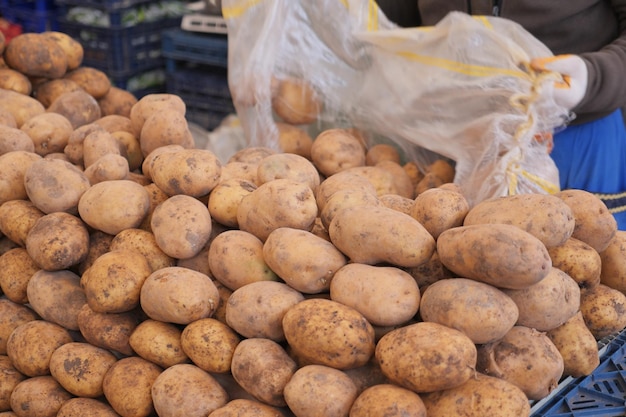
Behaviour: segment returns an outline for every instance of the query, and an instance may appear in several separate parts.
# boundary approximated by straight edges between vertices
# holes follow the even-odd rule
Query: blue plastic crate
[[[23,33],[30,32],[38,33],[58,29],[56,18],[56,6],[52,0],[0,0],[0,12],[3,18],[12,23],[20,25]]]
[[[549,397],[547,401],[541,402],[532,408],[532,417],[611,417],[626,416],[626,345],[626,334],[622,332],[606,346],[599,365],[591,375],[573,379],[563,388]]]
[[[148,94],[165,93],[166,91],[166,75],[164,67],[157,67],[155,68],[140,72],[123,76],[110,76],[110,78],[112,85],[132,93],[135,97],[139,99]]]
[[[167,71],[166,85],[168,93],[175,94],[182,98],[187,108],[186,115],[188,120],[195,123],[208,130],[212,130],[218,126],[225,117],[234,112],[234,107],[228,86],[227,73],[225,68],[180,63],[176,71]]]
[[[227,36],[222,34],[196,33],[185,31],[179,28],[169,29],[163,32],[162,52],[164,57],[168,58],[168,71],[174,71],[178,69],[176,67],[177,61],[190,62],[201,64],[217,66],[226,68],[228,63],[228,43]]]
[[[73,5],[79,4],[86,7],[93,7],[110,11],[128,8],[136,5],[148,3],[151,0],[55,0],[56,4]]]

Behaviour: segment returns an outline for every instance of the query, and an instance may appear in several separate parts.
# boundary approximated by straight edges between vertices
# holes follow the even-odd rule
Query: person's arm
[[[378,0],[377,3],[380,8],[389,20],[402,27],[415,27],[421,25],[417,4],[417,0]]]

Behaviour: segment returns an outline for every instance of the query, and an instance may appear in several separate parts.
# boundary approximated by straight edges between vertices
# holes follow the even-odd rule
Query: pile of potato
[[[173,94],[152,94],[139,99],[110,85],[104,73],[80,65],[81,46],[59,32],[16,36],[3,50],[4,67],[0,79],[0,305],[0,416],[26,417],[267,416],[323,417],[408,416],[529,416],[531,401],[545,398],[564,376],[589,375],[599,364],[598,341],[626,328],[626,232],[621,232],[601,200],[582,190],[565,190],[553,195],[528,194],[497,198],[470,206],[454,182],[454,167],[440,159],[423,172],[412,163],[402,163],[393,145],[370,144],[354,129],[328,129],[313,139],[297,126],[298,100],[311,95],[293,94],[287,83],[276,85],[281,150],[249,146],[222,163],[210,150],[196,148],[185,118],[185,103]]]

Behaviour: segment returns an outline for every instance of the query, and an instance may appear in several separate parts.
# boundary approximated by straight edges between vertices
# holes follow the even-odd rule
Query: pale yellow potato
[[[470,205],[467,199],[460,193],[455,191],[438,188],[432,188],[424,191],[415,197],[414,201],[409,214],[423,225],[436,240],[444,230],[463,225],[466,216],[470,210]]]
[[[615,236],[605,250],[599,253],[600,263],[600,282],[612,288],[620,291],[626,294],[626,231],[618,230]],[[597,266],[597,264],[591,263],[590,266]],[[3,210],[0,205],[0,212]]]
[[[159,366],[137,356],[133,356],[120,359],[112,365],[104,377],[102,386],[104,395],[107,401],[116,412],[122,416],[127,416],[146,417],[155,411],[151,392],[151,388],[157,378],[163,371]]]
[[[354,402],[350,409],[350,417],[386,416],[391,417],[426,417],[426,408],[422,399],[418,394],[405,388],[392,384],[378,384],[368,388],[361,392]]]
[[[47,108],[47,112],[53,112],[62,115],[69,120],[74,130],[75,128],[92,123],[101,117],[102,113],[97,101],[94,97],[82,89],[78,89],[73,91],[68,91],[58,96]]]
[[[322,131],[315,139],[311,147],[311,159],[314,164],[320,173],[327,177],[349,168],[355,167],[364,166],[366,161],[366,153],[358,138],[349,131],[345,129],[334,128]]]
[[[212,317],[206,317],[194,321],[186,325],[182,331],[180,338],[180,345],[183,351],[194,365],[207,372],[216,373],[225,373],[230,372],[233,355],[236,348],[242,339],[233,329],[224,323]]]
[[[10,239],[18,245],[23,247],[27,235],[35,221],[45,214],[35,206],[31,201],[18,199],[19,200],[11,200],[4,203],[0,204],[0,232]]]
[[[4,89],[0,89],[0,109],[11,114],[15,120],[16,127],[19,128],[28,120],[35,116],[46,112],[46,108],[36,98],[10,90]]]
[[[11,200],[26,200],[28,197],[24,184],[24,175],[29,166],[34,162],[43,158],[34,152],[24,151],[11,151],[0,155],[0,205]]]
[[[223,165],[221,174],[220,181],[223,182],[234,180],[243,180],[247,181],[256,185],[257,177],[257,173],[258,163],[254,163],[234,161],[230,161]]]
[[[215,154],[209,150],[201,149],[184,149],[176,151],[161,153],[153,158],[150,170],[150,175],[153,182],[168,195],[185,195],[193,197],[207,196],[220,181],[221,169],[221,163]]]
[[[130,336],[141,320],[138,316],[136,311],[120,313],[100,313],[94,312],[86,302],[78,314],[78,321],[80,332],[86,341],[92,345],[113,351],[126,356],[131,356],[135,354],[130,345],[129,340]]]
[[[137,326],[130,335],[129,340],[130,346],[137,355],[164,368],[164,369],[177,364],[189,362],[189,358],[183,349],[181,341],[182,330],[177,325],[154,320],[150,319],[146,319]]]
[[[599,366],[600,362],[598,343],[589,329],[586,325],[581,311],[579,311],[562,325],[548,331],[546,334],[558,349],[564,361],[564,369],[563,374],[575,378],[590,375]]]
[[[111,251],[134,251],[142,254],[147,261],[152,271],[155,271],[164,267],[176,266],[176,259],[164,253],[158,245],[154,236],[150,231],[136,228],[130,228],[121,231],[111,239],[109,249]]]
[[[274,179],[283,178],[290,179],[307,184],[311,189],[315,193],[320,183],[320,175],[311,161],[302,156],[290,153],[278,153],[267,157],[259,161],[257,168],[257,179],[256,183],[259,185]]]
[[[182,98],[174,94],[164,93],[160,93],[158,94],[150,94],[146,95],[137,101],[132,107],[128,117],[132,120],[133,133],[138,137],[147,118],[156,112],[162,109],[170,110],[184,115],[186,111],[186,106]]]
[[[74,397],[64,402],[59,409],[55,417],[73,417],[77,416],[86,417],[119,417],[119,415],[106,403],[98,399],[79,397]]]
[[[6,356],[7,352],[7,340],[16,327],[27,322],[39,319],[38,315],[27,305],[17,303],[3,297],[4,298],[0,298],[0,355]]]
[[[357,166],[346,169],[349,171],[362,176],[372,183],[378,196],[389,194],[398,194],[402,195],[396,185],[396,174],[380,166]]]
[[[184,114],[169,108],[156,111],[148,116],[143,123],[138,137],[143,155],[146,156],[155,149],[162,146],[176,144],[188,149],[193,149],[195,145],[194,139]],[[133,118],[131,112],[131,120],[135,120]]]
[[[64,75],[64,79],[68,79],[75,82],[85,91],[90,95],[97,100],[105,96],[108,92],[112,84],[110,79],[104,71],[93,67],[83,66],[75,67],[70,70]]]
[[[143,175],[152,180],[152,175],[151,171],[152,165],[157,156],[163,153],[168,152],[177,151],[185,149],[185,148],[178,144],[172,144],[159,147],[145,156],[142,163],[141,168]]]
[[[281,410],[275,407],[270,406],[262,402],[251,399],[243,398],[235,398],[230,400],[227,404],[215,410],[209,414],[209,417],[234,417],[248,415],[258,417],[285,417]]]
[[[581,289],[580,307],[585,323],[596,339],[599,340],[603,338],[617,333],[626,327],[626,315],[622,313],[626,310],[626,295],[620,291],[601,283],[593,287]]]
[[[0,124],[0,134],[3,139],[0,143],[0,155],[13,151],[20,151],[33,152],[35,151],[35,147],[34,143],[28,134],[20,129],[12,126],[4,125]]]
[[[262,146],[249,146],[241,149],[236,152],[228,159],[227,163],[234,162],[238,162],[255,165],[259,163],[263,159],[268,156],[273,155],[279,153],[275,149]]]
[[[58,411],[65,402],[73,397],[71,394],[62,388],[60,384],[50,375],[44,375],[26,379],[16,385],[11,395],[10,400],[11,408],[18,417],[56,417]]]
[[[350,170],[345,170],[332,175],[324,179],[316,192],[316,201],[320,212],[323,210],[330,197],[336,192],[344,189],[365,191],[377,197],[377,191],[373,184],[364,176]]]
[[[608,260],[603,260],[600,254],[588,244],[571,236],[561,245],[548,248],[548,250],[553,266],[568,274],[571,278],[575,280],[581,288],[592,287],[601,282],[601,278],[602,270],[609,264]]]
[[[323,103],[314,88],[305,80],[292,78],[274,79],[276,87],[273,93],[271,104],[274,111],[282,121],[294,125],[309,124],[316,120],[323,107]]]
[[[331,242],[308,231],[285,227],[281,227],[271,232],[263,245],[263,258],[270,269],[288,285],[298,291],[307,294],[313,294],[328,292],[335,273],[348,262],[346,256],[335,247]]]
[[[34,311],[43,319],[61,326],[70,330],[79,330],[77,318],[80,310],[86,302],[85,292],[81,286],[81,278],[75,273],[70,270],[51,271],[39,270],[33,274],[28,282],[26,290],[29,304]]]
[[[411,215],[411,211],[413,207],[415,200],[401,196],[397,194],[386,194],[378,197],[378,200],[385,206],[408,215]]]
[[[58,347],[52,354],[50,358],[50,373],[54,378],[65,390],[78,397],[97,398],[103,395],[102,385],[105,374],[118,359],[113,353],[105,349],[97,347],[85,342],[71,342]]]
[[[410,199],[415,198],[415,188],[412,183],[411,178],[400,163],[390,160],[382,160],[374,166],[389,172],[393,178],[394,193]]]
[[[100,182],[114,180],[120,180],[129,179],[130,171],[128,161],[124,156],[116,154],[108,154],[101,157],[95,161],[84,170],[84,174],[87,178],[89,183],[93,185]]]
[[[237,219],[237,210],[242,199],[258,187],[256,184],[245,179],[233,178],[225,180],[220,179],[220,183],[213,188],[208,198],[208,209],[211,216],[214,220],[225,226],[237,228],[238,224]]]
[[[310,160],[311,156],[311,148],[313,140],[309,134],[303,129],[297,126],[290,125],[286,123],[277,122],[276,126],[278,130],[278,147],[282,152],[296,154]]]
[[[32,92],[33,86],[28,77],[22,73],[16,70],[9,68],[0,68],[0,88],[14,91],[29,96]]]
[[[64,153],[73,164],[84,167],[84,153],[83,146],[85,138],[94,131],[101,131],[105,130],[101,126],[94,123],[90,123],[77,128],[73,130],[68,139],[68,143],[64,149]]]
[[[111,154],[116,155],[122,155],[123,147],[119,141],[110,133],[105,130],[96,128],[85,136],[82,142],[82,159],[83,165],[86,169],[97,161],[102,157]]]
[[[322,210],[319,213],[320,220],[326,229],[328,229],[335,215],[344,209],[349,207],[360,206],[382,207],[383,203],[379,199],[377,195],[371,193],[370,191],[358,188],[354,189],[349,188],[345,188],[336,191],[327,199]]]
[[[32,276],[41,269],[37,264],[30,256],[24,247],[19,246],[8,250],[0,256],[0,288],[6,298],[16,303],[23,304],[27,304],[29,301],[27,292],[27,288]]]

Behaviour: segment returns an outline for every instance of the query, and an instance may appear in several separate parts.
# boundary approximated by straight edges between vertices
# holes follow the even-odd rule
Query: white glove
[[[576,55],[557,55],[550,57],[536,58],[531,61],[531,67],[538,71],[551,71],[560,73],[563,81],[555,82],[554,95],[554,99],[557,104],[570,110],[577,106],[581,101],[585,95],[588,82],[588,72],[586,64],[582,58]]]

